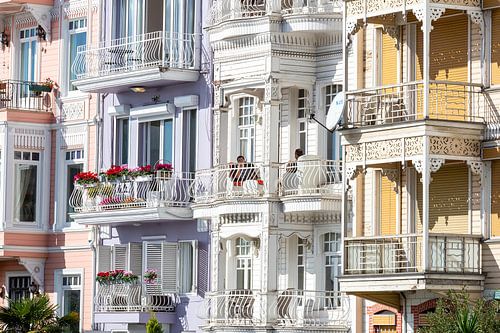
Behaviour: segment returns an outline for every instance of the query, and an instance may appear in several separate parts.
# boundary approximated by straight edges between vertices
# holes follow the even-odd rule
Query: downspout
[[[407,333],[407,308],[406,310],[407,303],[407,299],[405,295],[404,296],[404,292],[400,292],[401,297],[404,299],[403,310],[403,314],[402,333]]]

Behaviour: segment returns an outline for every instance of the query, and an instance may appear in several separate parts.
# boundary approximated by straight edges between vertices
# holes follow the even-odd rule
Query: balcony
[[[88,225],[101,224],[124,224],[142,221],[154,221],[166,219],[192,219],[192,213],[190,207],[191,202],[190,189],[193,179],[192,175],[188,173],[169,174],[162,176],[146,176],[133,179],[122,179],[111,182],[105,182],[89,185],[76,185],[69,199],[69,205],[76,211],[71,215],[77,222]]]
[[[8,80],[0,81],[0,119],[6,121],[11,121],[43,123],[49,123],[53,122],[52,105],[52,88],[42,83],[24,81]]]
[[[72,67],[72,71],[77,77],[75,84],[79,90],[87,92],[114,92],[126,90],[132,86],[155,86],[197,81],[199,76],[200,56],[200,36],[196,34],[181,34],[164,31],[158,31],[104,42],[88,47],[84,45],[79,47],[76,59]]]
[[[424,101],[424,84],[420,81],[406,83],[352,91],[347,93],[347,105],[348,125],[358,127],[364,127],[422,120],[425,118]],[[429,106],[427,119],[483,123],[487,117],[491,114],[490,105],[483,92],[481,85],[465,83],[441,81],[431,81],[429,91]]]
[[[149,317],[149,312],[158,312],[160,322],[167,323],[174,323],[176,319],[175,313],[179,298],[176,293],[168,292],[162,290],[161,282],[158,280],[153,284],[138,283],[136,284],[121,284],[101,285],[97,286],[96,296],[94,298],[94,304],[95,318],[97,323],[110,323],[114,322],[123,323],[145,323]]]
[[[288,289],[268,294],[253,290],[229,290],[210,293],[206,298],[202,316],[207,319],[207,326],[212,327],[223,326],[242,326],[255,327],[264,326],[304,328],[348,328],[349,302],[347,297],[336,292],[324,291],[308,291]]]
[[[323,33],[336,31],[341,33],[342,29],[341,22],[343,5],[342,1],[336,0],[318,0],[314,1],[298,0],[285,0],[281,1],[263,0],[217,0],[212,6],[210,10],[208,22],[209,29],[216,40],[248,34],[253,34],[266,31],[276,31],[272,28],[277,20],[270,20],[270,17],[281,16],[283,26],[281,30],[284,32],[298,31],[312,33],[318,32]],[[214,41],[213,36],[210,41]]]
[[[470,235],[438,234],[430,233],[428,244],[428,268],[424,268],[424,252],[422,235],[414,234],[374,237],[362,237],[346,238],[344,243],[345,253],[345,261],[344,274],[341,280],[342,291],[355,293],[372,292],[395,292],[420,289],[438,290],[451,289],[460,289],[466,284],[471,290],[481,288],[482,275],[481,252],[481,236]]]

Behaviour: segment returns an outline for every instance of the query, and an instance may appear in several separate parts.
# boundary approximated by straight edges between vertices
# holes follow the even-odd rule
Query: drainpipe
[[[407,299],[405,295],[404,296],[404,292],[400,292],[401,297],[404,299],[403,310],[403,316],[402,329],[402,333],[407,333],[407,308],[406,310],[407,303]]]

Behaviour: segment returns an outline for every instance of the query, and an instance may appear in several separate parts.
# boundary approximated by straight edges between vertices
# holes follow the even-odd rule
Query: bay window
[[[37,208],[38,186],[38,177],[40,158],[40,152],[18,151],[14,151],[14,158],[15,162],[14,169],[14,222],[36,222],[37,218]]]
[[[86,45],[87,39],[87,19],[85,18],[69,21],[69,65],[68,69],[69,81],[69,90],[77,90],[73,83],[77,78],[75,73],[70,70],[73,65],[77,55],[77,51],[79,46]]]
[[[139,124],[139,164],[145,165],[149,164],[153,165],[159,161],[163,161],[165,163],[173,161],[173,147],[174,142],[173,131],[173,119],[166,119],[164,120],[159,120],[148,122],[143,122]]]
[[[244,97],[239,99],[238,127],[239,139],[239,155],[243,155],[248,162],[253,162],[255,157],[255,102],[253,97]]]

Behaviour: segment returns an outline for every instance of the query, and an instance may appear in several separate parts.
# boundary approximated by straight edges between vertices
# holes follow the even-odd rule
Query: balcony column
[[[430,183],[429,148],[429,139],[426,135],[424,138],[424,155],[422,169],[422,193],[423,197],[422,210],[423,210],[422,217],[422,230],[422,267],[425,272],[429,270],[429,187]],[[427,106],[425,109],[427,113]]]
[[[278,168],[272,166],[272,163],[278,161],[279,149],[279,127],[280,109],[281,89],[277,80],[270,77],[266,80],[265,87],[263,118],[264,138],[265,144],[263,148],[263,159],[264,167],[267,169],[266,174],[267,174],[264,180],[268,186],[267,195],[271,195],[276,194],[278,181]]]
[[[423,35],[423,80],[424,114],[424,119],[429,118],[429,93],[430,83],[429,85],[430,77],[430,33],[432,28],[431,23],[429,12],[430,8],[428,6],[426,0],[425,5],[425,14],[422,25]],[[424,166],[425,173],[427,173],[428,168]],[[424,186],[424,194],[427,193]],[[427,162],[427,157],[423,159]],[[426,230],[425,226],[423,230]],[[428,190],[428,184],[427,187]],[[424,210],[425,213],[425,207]]]

